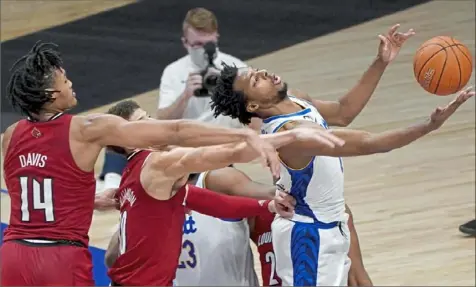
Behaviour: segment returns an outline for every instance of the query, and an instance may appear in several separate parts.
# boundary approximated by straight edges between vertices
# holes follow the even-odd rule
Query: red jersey
[[[35,122],[27,120],[20,120],[12,133],[4,164],[4,176],[11,202],[10,223],[4,234],[4,241],[19,239],[35,239],[68,240],[79,242],[86,246],[88,245],[88,232],[91,224],[94,206],[95,184],[94,171],[88,172],[82,171],[76,164],[71,153],[69,133],[72,115],[59,113],[46,122]]]
[[[167,200],[158,200],[147,194],[140,181],[141,170],[151,151],[137,151],[128,156],[128,163],[125,168],[119,189],[116,196],[120,203],[121,217],[119,235],[119,256],[108,273],[114,283],[125,286],[169,286],[173,285],[182,247],[182,238],[186,207],[204,214],[221,218],[236,218],[266,214],[271,214],[268,209],[269,201],[259,201],[254,199],[223,195],[191,185],[181,187],[174,196]]]
[[[263,286],[281,286],[282,282],[276,273],[276,261],[272,241],[271,229],[271,225],[274,219],[274,214],[269,213],[255,217],[255,222],[254,229],[251,234],[251,238],[257,246],[261,265],[261,269],[263,284]]]
[[[119,199],[121,215],[119,236],[120,240],[119,252],[120,255],[110,269],[108,273],[112,281],[123,286],[171,286],[175,275],[181,250],[183,226],[185,218],[185,209],[183,205],[185,194],[185,187],[181,188],[170,200],[157,200],[148,195],[140,182],[140,176],[143,164],[151,152],[147,151],[140,151],[132,154],[128,157],[128,163],[125,168],[120,186],[116,195]]]

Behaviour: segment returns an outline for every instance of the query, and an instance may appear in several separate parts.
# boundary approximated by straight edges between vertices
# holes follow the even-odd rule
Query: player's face
[[[287,97],[287,84],[278,76],[265,70],[248,69],[239,72],[234,84],[234,89],[245,93],[247,103],[246,103],[248,112],[253,113],[259,112],[259,110],[269,109]]]
[[[51,88],[46,90],[55,91],[52,96],[54,98],[54,102],[52,104],[57,110],[64,111],[73,108],[77,103],[76,95],[72,88],[72,82],[67,78],[66,71],[62,69],[55,70],[53,83]]]

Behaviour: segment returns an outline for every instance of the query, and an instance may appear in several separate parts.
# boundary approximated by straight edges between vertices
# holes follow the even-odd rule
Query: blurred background
[[[68,76],[72,81],[80,104],[72,113],[104,112],[111,104],[129,98],[134,99],[155,118],[191,118],[212,122],[206,95],[186,94],[188,74],[207,70],[207,61],[201,66],[193,60],[192,49],[203,46],[198,35],[184,35],[183,24],[187,11],[195,7],[204,7],[216,16],[219,49],[211,49],[216,64],[222,61],[267,69],[278,74],[291,86],[307,92],[314,98],[335,99],[344,94],[356,83],[376,55],[379,41],[376,35],[386,32],[394,23],[400,23],[402,31],[413,27],[417,34],[407,42],[396,60],[387,69],[371,101],[351,127],[375,132],[406,125],[424,118],[437,106],[448,102],[450,97],[436,97],[425,92],[414,79],[412,65],[414,53],[423,42],[435,36],[444,35],[452,36],[468,46],[475,56],[475,2],[471,0],[341,0],[327,1],[305,0],[230,0],[214,1],[164,0],[132,1],[128,0],[66,1],[55,0],[49,1],[1,0],[1,131],[20,118],[5,101],[4,92],[13,62],[26,53],[36,41],[54,42],[60,46]],[[475,285],[475,238],[466,237],[458,231],[458,225],[475,218],[475,100],[470,100],[441,130],[403,149],[386,154],[346,159],[346,198],[353,211],[367,270],[376,285]],[[109,284],[103,262],[104,250],[118,223],[118,212],[96,212],[90,232],[96,284],[104,286]],[[97,161],[98,192],[117,184],[117,177],[104,178],[108,173],[120,174],[123,159],[106,154]],[[269,183],[272,178],[260,167],[252,163],[237,166],[256,180]],[[1,212],[2,229],[9,223],[9,200],[2,177]],[[234,123],[223,119],[216,123],[234,127]],[[181,98],[186,103],[182,109],[175,107]],[[474,85],[474,73],[469,83]]]

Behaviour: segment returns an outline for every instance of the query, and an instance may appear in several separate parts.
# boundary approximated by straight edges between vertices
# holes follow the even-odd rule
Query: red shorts
[[[46,243],[40,244],[17,241],[6,241],[0,248],[0,267],[1,271],[0,286],[94,286],[91,255],[88,249],[83,247],[68,245],[59,245],[52,243]]]

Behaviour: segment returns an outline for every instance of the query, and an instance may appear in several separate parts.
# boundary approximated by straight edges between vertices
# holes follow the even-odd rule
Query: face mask
[[[204,69],[206,68],[208,63],[206,57],[205,58],[204,48],[202,47],[195,48],[187,47],[187,49],[193,63],[200,69]]]
[[[208,65],[208,60],[206,56],[205,55],[205,51],[203,47],[194,48],[188,47],[187,48],[188,52],[191,57],[192,62],[201,69],[205,69]],[[216,50],[217,54],[219,50],[217,46]]]

